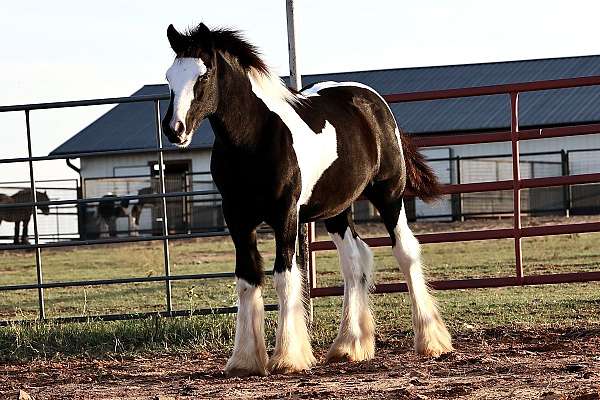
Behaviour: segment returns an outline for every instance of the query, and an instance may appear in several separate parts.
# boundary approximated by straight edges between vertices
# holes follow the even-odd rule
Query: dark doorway
[[[171,161],[165,161],[164,178],[165,176],[165,192],[170,193],[190,191],[187,177],[191,171],[191,160],[173,160]],[[168,228],[170,233],[186,233],[189,229],[189,206],[187,197],[182,196],[178,197],[171,197],[166,199],[167,206]],[[162,232],[162,201],[157,201],[157,207],[153,207],[153,232]],[[149,164],[151,172],[152,185],[156,193],[160,193],[160,183],[159,179],[160,175],[159,167],[157,162],[152,162]]]

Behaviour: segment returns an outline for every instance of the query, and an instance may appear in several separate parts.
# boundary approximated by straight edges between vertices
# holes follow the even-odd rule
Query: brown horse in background
[[[0,224],[2,221],[15,222],[14,239],[14,244],[29,244],[28,237],[28,224],[31,218],[33,211],[33,207],[29,206],[24,206],[20,207],[5,207],[0,208]],[[0,194],[0,205],[5,204],[12,204],[29,203],[33,202],[32,189],[24,189],[19,191],[11,196]],[[36,191],[37,201],[45,202],[50,200],[45,192]],[[46,205],[38,207],[44,215],[49,215],[49,207]],[[23,225],[21,240],[19,240],[20,226],[21,222]]]

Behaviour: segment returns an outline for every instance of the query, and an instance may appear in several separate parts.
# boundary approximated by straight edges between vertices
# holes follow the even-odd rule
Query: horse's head
[[[166,29],[169,42],[176,55],[175,59],[171,67],[166,71],[166,78],[168,82],[171,96],[168,110],[162,122],[163,130],[169,141],[181,147],[187,147],[191,142],[193,134],[202,120],[216,111],[218,100],[218,90],[216,68],[216,56],[210,31],[204,24],[200,24],[198,28],[188,34],[181,34],[171,25]]]
[[[36,193],[36,197],[38,202],[48,202],[49,198],[46,192],[46,191],[42,192],[38,192]],[[50,213],[48,205],[45,205],[37,207],[42,211],[43,215],[47,215]]]

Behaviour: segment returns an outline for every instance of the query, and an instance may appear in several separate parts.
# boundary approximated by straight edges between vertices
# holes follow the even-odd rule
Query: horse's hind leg
[[[28,226],[29,220],[24,220],[26,221],[22,221],[23,226],[22,230],[22,234],[21,243],[24,244],[29,244],[28,237]]]
[[[279,315],[277,325],[275,348],[269,362],[269,370],[274,373],[289,373],[302,371],[310,369],[316,362],[311,346],[306,321],[305,309],[303,301],[303,281],[301,272],[296,264],[296,247],[298,224],[296,210],[293,206],[271,223],[275,233],[276,249],[273,280],[279,303]]]
[[[325,224],[330,236],[335,244],[339,254],[340,265],[344,281],[344,293],[342,317],[338,334],[327,355],[327,361],[337,361],[341,360],[358,361],[370,359],[374,357],[374,321],[369,302],[369,290],[371,286],[373,259],[370,249],[357,235],[348,209],[338,216],[325,221]]]
[[[450,335],[440,315],[435,301],[428,289],[423,273],[420,252],[420,245],[409,228],[401,196],[395,196],[393,190],[387,190],[385,182],[370,187],[365,194],[378,210],[390,235],[393,245],[392,250],[407,283],[411,299],[413,328],[415,333],[415,350],[421,354],[435,357],[453,350]]]

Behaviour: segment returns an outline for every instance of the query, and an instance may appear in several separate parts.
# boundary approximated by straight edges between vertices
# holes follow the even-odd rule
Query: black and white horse
[[[148,206],[153,208],[159,204],[159,199],[151,198],[140,198],[133,206],[130,213],[131,219],[130,226],[133,226],[132,235],[139,236],[141,215],[144,207]],[[157,193],[159,191],[154,187],[158,185],[153,182],[152,181],[152,185],[138,190],[138,195],[145,195]]]
[[[368,299],[373,261],[370,249],[356,233],[350,214],[350,206],[362,193],[377,208],[391,237],[393,250],[410,290],[416,351],[422,354],[436,356],[452,350],[451,339],[423,277],[418,242],[408,227],[402,200],[406,187],[424,200],[435,198],[440,193],[436,178],[407,138],[401,135],[389,106],[372,88],[353,82],[323,82],[308,87],[297,93],[290,90],[265,65],[254,46],[245,41],[238,32],[222,29],[212,31],[202,24],[184,35],[170,25],[166,34],[176,57],[166,74],[172,97],[163,123],[163,130],[171,142],[183,147],[188,145],[201,120],[208,118],[215,133],[211,164],[212,176],[222,195],[223,212],[236,249],[236,274],[239,306],[234,350],[225,370],[230,376],[307,370],[315,363],[305,319],[301,273],[296,264],[297,231],[300,223],[323,220],[338,250],[345,288],[342,319],[338,335],[328,353],[327,360],[365,360],[374,357],[374,322]],[[257,249],[256,228],[264,221],[274,229],[276,244],[274,283],[279,300],[279,315],[274,352],[268,360],[264,338],[264,311],[261,290],[264,278],[261,257]]]
[[[108,194],[104,195],[98,203],[97,217],[99,225],[98,230],[101,237],[117,237],[117,219],[125,217],[129,218],[129,235],[134,236],[139,236],[140,225],[139,225],[143,204],[139,203],[131,206],[128,199],[120,200],[115,199],[115,195],[109,192]]]

